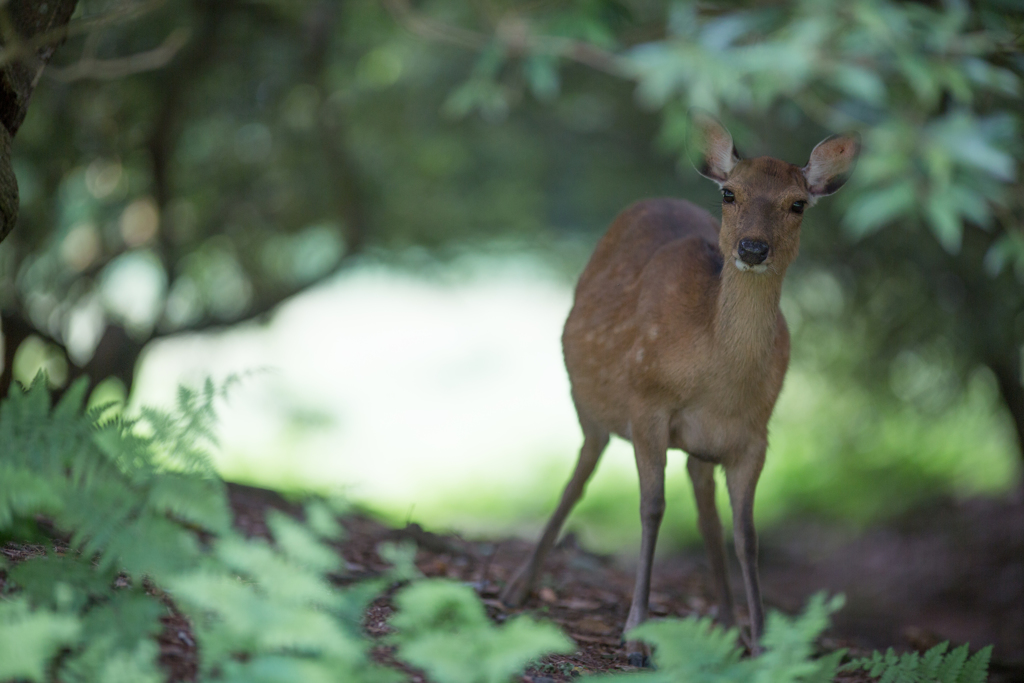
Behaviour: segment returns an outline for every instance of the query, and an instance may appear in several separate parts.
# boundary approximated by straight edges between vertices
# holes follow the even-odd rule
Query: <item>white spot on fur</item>
[[[644,356],[644,350],[645,349],[641,348],[637,350],[636,359],[637,363],[641,362]]]
[[[659,331],[658,325],[652,325],[649,329],[647,334],[648,338],[653,340],[657,338]]]

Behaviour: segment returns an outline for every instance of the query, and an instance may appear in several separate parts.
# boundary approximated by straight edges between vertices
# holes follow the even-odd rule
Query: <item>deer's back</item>
[[[652,279],[666,287],[665,298],[675,299],[677,305],[694,311],[693,322],[699,328],[703,300],[710,298],[722,264],[718,246],[718,222],[709,212],[687,201],[672,199],[652,199],[633,204],[618,216],[598,244],[577,285],[574,305],[563,332],[563,349],[576,405],[582,416],[601,422],[612,431],[625,435],[628,410],[624,402],[630,394],[629,360],[638,335],[658,335],[658,325],[650,312],[643,311],[642,291],[650,288]],[[651,278],[651,271],[667,267],[673,271],[670,277]]]

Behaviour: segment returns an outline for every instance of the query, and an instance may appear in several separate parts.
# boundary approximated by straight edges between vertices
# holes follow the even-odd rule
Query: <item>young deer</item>
[[[803,168],[769,157],[740,159],[727,130],[709,114],[692,110],[691,122],[700,141],[694,151],[698,171],[722,187],[722,227],[711,214],[690,202],[672,199],[641,200],[617,216],[580,277],[562,340],[576,410],[585,437],[576,468],[532,555],[501,594],[505,604],[520,606],[534,587],[544,560],[613,433],[633,442],[640,483],[642,538],[639,564],[625,632],[647,618],[652,559],[664,507],[664,475],[667,448],[684,450],[697,504],[699,525],[720,598],[720,622],[735,623],[722,532],[715,504],[714,465],[723,466],[734,517],[734,538],[747,596],[753,649],[757,651],[764,621],[757,569],[757,542],[753,519],[754,493],[765,458],[768,423],[788,365],[791,340],[779,304],[783,277],[798,251],[803,208],[841,188],[854,168],[861,144],[856,134],[831,136],[817,145]],[[631,664],[645,661],[642,644],[627,644]]]

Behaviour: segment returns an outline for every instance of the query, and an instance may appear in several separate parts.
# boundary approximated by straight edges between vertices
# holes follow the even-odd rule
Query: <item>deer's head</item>
[[[699,173],[716,182],[722,190],[722,216],[720,244],[726,267],[735,267],[742,271],[783,273],[797,255],[802,217],[805,208],[813,205],[818,198],[836,192],[847,180],[855,167],[860,148],[860,137],[855,133],[834,135],[820,142],[812,151],[808,163],[801,167],[770,157],[742,159],[736,151],[730,133],[717,119],[703,111],[693,109],[690,113],[695,142],[691,150],[691,158]]]

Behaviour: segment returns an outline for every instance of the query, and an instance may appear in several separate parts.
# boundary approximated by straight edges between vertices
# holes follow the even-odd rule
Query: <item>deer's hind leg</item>
[[[553,546],[567,517],[582,494],[585,486],[609,441],[609,432],[581,417],[580,421],[584,432],[584,440],[575,470],[562,495],[560,502],[549,520],[541,537],[528,560],[517,572],[501,593],[501,600],[508,606],[520,606],[534,589],[539,574],[547,555]]]

